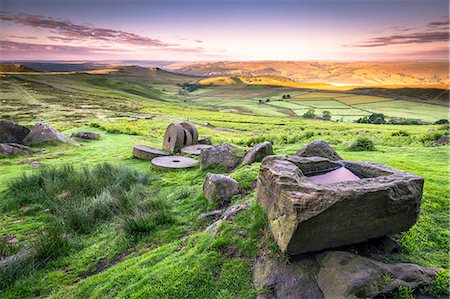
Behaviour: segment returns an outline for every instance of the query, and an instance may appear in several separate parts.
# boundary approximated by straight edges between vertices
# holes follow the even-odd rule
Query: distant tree
[[[316,117],[315,112],[315,110],[313,109],[308,109],[308,111],[303,114],[303,117],[309,119],[314,119]]]
[[[437,121],[433,124],[448,124],[449,122],[449,120],[445,119],[441,119]]]
[[[326,119],[330,120],[331,118],[331,112],[326,110],[322,112],[322,115],[324,119]]]
[[[368,119],[369,123],[374,124],[385,124],[386,122],[384,114],[374,113],[370,115]]]

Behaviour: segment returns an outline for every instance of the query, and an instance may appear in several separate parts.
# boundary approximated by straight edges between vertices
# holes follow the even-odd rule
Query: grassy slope
[[[375,161],[423,176],[425,180],[424,196],[419,221],[412,229],[399,237],[403,247],[400,253],[385,258],[394,261],[407,261],[435,267],[448,269],[448,244],[449,232],[448,205],[448,147],[435,148],[424,146],[430,143],[424,139],[434,137],[430,130],[445,133],[439,126],[378,126],[359,124],[306,121],[297,118],[252,116],[206,111],[146,99],[130,93],[130,98],[137,102],[142,101],[143,108],[133,109],[154,116],[153,119],[131,119],[127,116],[115,116],[114,121],[104,118],[77,116],[78,125],[87,124],[95,119],[98,126],[106,130],[86,127],[64,131],[68,135],[75,130],[88,130],[98,132],[103,136],[100,141],[84,142],[81,148],[65,145],[47,148],[46,152],[11,158],[0,158],[0,190],[5,189],[7,181],[24,172],[36,172],[27,163],[40,160],[45,167],[69,163],[76,165],[106,162],[129,166],[150,174],[156,179],[149,187],[165,196],[177,219],[177,223],[136,239],[130,239],[115,229],[114,225],[101,225],[92,234],[79,236],[78,245],[67,254],[54,260],[42,268],[32,271],[3,293],[4,297],[19,298],[52,294],[56,297],[84,298],[89,296],[100,297],[194,297],[205,298],[254,297],[259,290],[253,290],[250,281],[251,263],[262,247],[271,247],[272,242],[265,228],[263,215],[255,205],[255,195],[252,190],[244,198],[236,197],[233,202],[252,202],[252,206],[233,221],[222,226],[215,238],[200,232],[212,221],[197,219],[199,213],[215,208],[205,201],[201,189],[206,171],[190,170],[168,172],[152,169],[149,162],[130,158],[133,144],[142,144],[159,147],[166,125],[174,120],[188,119],[196,123],[201,134],[211,134],[215,143],[226,141],[244,147],[265,140],[273,141],[276,153],[292,154],[306,143],[319,138],[333,144],[345,159]],[[17,210],[4,213],[0,221],[0,234],[13,233],[19,240],[21,245],[34,238],[45,220],[45,215]],[[354,140],[359,136],[366,136],[375,141],[378,150],[374,152],[347,152],[343,143]],[[247,187],[256,179],[259,163],[249,166],[241,166],[231,174],[237,179],[242,187]],[[96,103],[102,107],[110,99],[111,91],[91,85],[73,83],[73,87],[100,93]],[[49,117],[47,122],[62,129],[75,126],[72,121]],[[42,87],[34,92],[39,100],[47,98]],[[113,88],[115,97],[125,95],[123,90]],[[408,136],[392,136],[399,131],[407,132]],[[24,115],[24,122],[31,122],[34,117]],[[129,111],[131,106],[124,105],[124,111]],[[207,122],[214,126],[201,126]]]

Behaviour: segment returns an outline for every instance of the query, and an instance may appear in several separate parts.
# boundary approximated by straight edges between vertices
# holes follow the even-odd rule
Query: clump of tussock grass
[[[373,141],[366,137],[358,137],[351,145],[350,144],[349,151],[374,151],[376,150],[375,145]]]

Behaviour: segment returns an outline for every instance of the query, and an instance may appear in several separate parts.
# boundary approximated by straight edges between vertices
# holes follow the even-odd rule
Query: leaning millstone
[[[207,167],[212,166],[216,166],[227,169],[227,170],[231,170],[237,167],[241,162],[241,157],[233,153],[234,147],[227,143],[222,143],[224,144],[218,146],[204,149],[201,151],[200,164],[201,169],[209,168]]]
[[[153,158],[170,155],[168,152],[157,149],[147,146],[139,145],[137,145],[133,147],[133,156],[141,159],[148,160],[152,160]]]
[[[0,143],[0,155],[7,156],[13,155],[26,152],[31,152],[31,148],[27,146],[21,144],[13,143],[5,144],[7,143]]]
[[[19,144],[23,143],[23,139],[28,135],[30,131],[28,128],[15,124],[15,122],[7,120],[0,120],[0,143],[19,143]]]
[[[204,197],[210,202],[218,202],[221,204],[223,204],[230,200],[233,196],[239,193],[238,182],[232,178],[224,175],[208,173],[206,176],[203,187]]]
[[[210,145],[211,143],[211,136],[207,135],[203,135],[201,136],[200,136],[198,140],[198,144],[205,144]]]
[[[255,145],[246,155],[243,160],[243,164],[250,164],[256,162],[261,162],[264,157],[268,156],[273,154],[273,148],[271,143],[267,141],[266,142],[260,143]]]
[[[187,129],[183,129],[184,131],[184,139],[183,146],[188,146],[193,144],[193,138],[192,133],[188,130]]]
[[[203,149],[212,147],[211,145],[201,144],[196,144],[192,145],[186,146],[181,149],[181,153],[191,155],[200,155]]]
[[[245,209],[249,206],[249,203],[244,203],[246,204],[237,204],[230,207],[221,215],[221,218],[224,220],[228,220],[230,219]]]
[[[29,134],[24,138],[23,142],[28,145],[33,145],[43,143],[70,143],[75,145],[80,146],[80,144],[68,137],[48,125],[37,123],[31,130]]]
[[[100,135],[96,133],[92,132],[75,132],[77,133],[73,133],[71,137],[72,137],[89,140],[98,140],[100,137]]]
[[[297,156],[306,157],[312,157],[314,156],[323,157],[333,161],[343,160],[342,159],[333,148],[323,141],[319,140],[315,140],[296,153]]]
[[[376,163],[347,161],[335,162],[319,157],[306,158],[295,156],[269,156],[264,159],[261,166],[257,184],[257,201],[264,208],[268,215],[270,228],[274,237],[282,251],[293,255],[362,242],[367,240],[405,231],[415,224],[418,216],[424,182],[423,178]],[[322,171],[326,172],[343,166],[358,176],[359,180],[328,183],[321,183],[308,177]]]
[[[198,161],[194,159],[186,157],[176,156],[163,156],[161,157],[157,157],[151,160],[152,165],[156,168],[165,169],[176,169],[191,168],[197,165]]]
[[[184,134],[185,134],[184,128],[180,125],[179,124],[171,123],[166,130],[164,137],[163,144],[164,149],[171,153],[179,152],[184,145],[185,143],[185,138]]]
[[[196,129],[195,125],[189,122],[181,122],[180,125],[185,129],[189,131],[192,137],[192,143],[190,144],[197,144],[198,142],[198,138],[199,138],[197,129]]]
[[[387,264],[374,260],[347,252],[341,251],[330,251],[316,257],[321,267],[317,275],[317,282],[326,298],[373,298],[380,295],[392,293],[401,285],[413,289],[430,284],[437,273],[434,269],[413,264]]]

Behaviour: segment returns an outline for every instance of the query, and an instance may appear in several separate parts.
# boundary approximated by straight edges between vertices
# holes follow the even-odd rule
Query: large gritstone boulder
[[[241,162],[242,158],[239,156],[233,153],[234,147],[227,143],[222,143],[224,144],[214,147],[206,148],[201,150],[200,167],[204,169],[210,166],[216,166],[227,169],[227,170],[231,170],[237,167]]]
[[[30,131],[28,128],[15,124],[15,122],[7,120],[0,120],[0,143],[19,143],[19,144],[23,143],[23,139],[28,135]]]
[[[419,212],[424,180],[420,177],[376,163],[347,161],[332,161],[328,159],[316,157],[282,156],[269,156],[264,159],[261,166],[257,184],[257,201],[267,211],[270,228],[281,250],[293,255],[362,242],[374,238],[407,230],[416,222]],[[342,174],[336,177],[336,169]],[[331,178],[326,178],[329,173]]]
[[[227,202],[235,195],[239,193],[238,182],[232,178],[224,175],[208,173],[204,182],[203,189],[204,195],[206,199],[210,202],[218,202],[219,204],[223,204]]]
[[[315,157],[313,156],[326,158],[332,161],[337,161],[342,159],[334,149],[329,145],[325,142],[320,140],[315,140],[307,145],[302,149],[299,150],[296,154],[297,156],[306,157]]]
[[[265,142],[257,144],[245,155],[245,156],[243,160],[243,164],[250,164],[256,162],[261,162],[264,157],[268,156],[273,154],[273,148],[271,143],[269,142]]]
[[[28,145],[33,145],[43,143],[66,143],[68,142],[75,145],[80,146],[80,144],[51,127],[47,125],[38,123],[33,127],[28,135],[24,138],[23,142]]]

